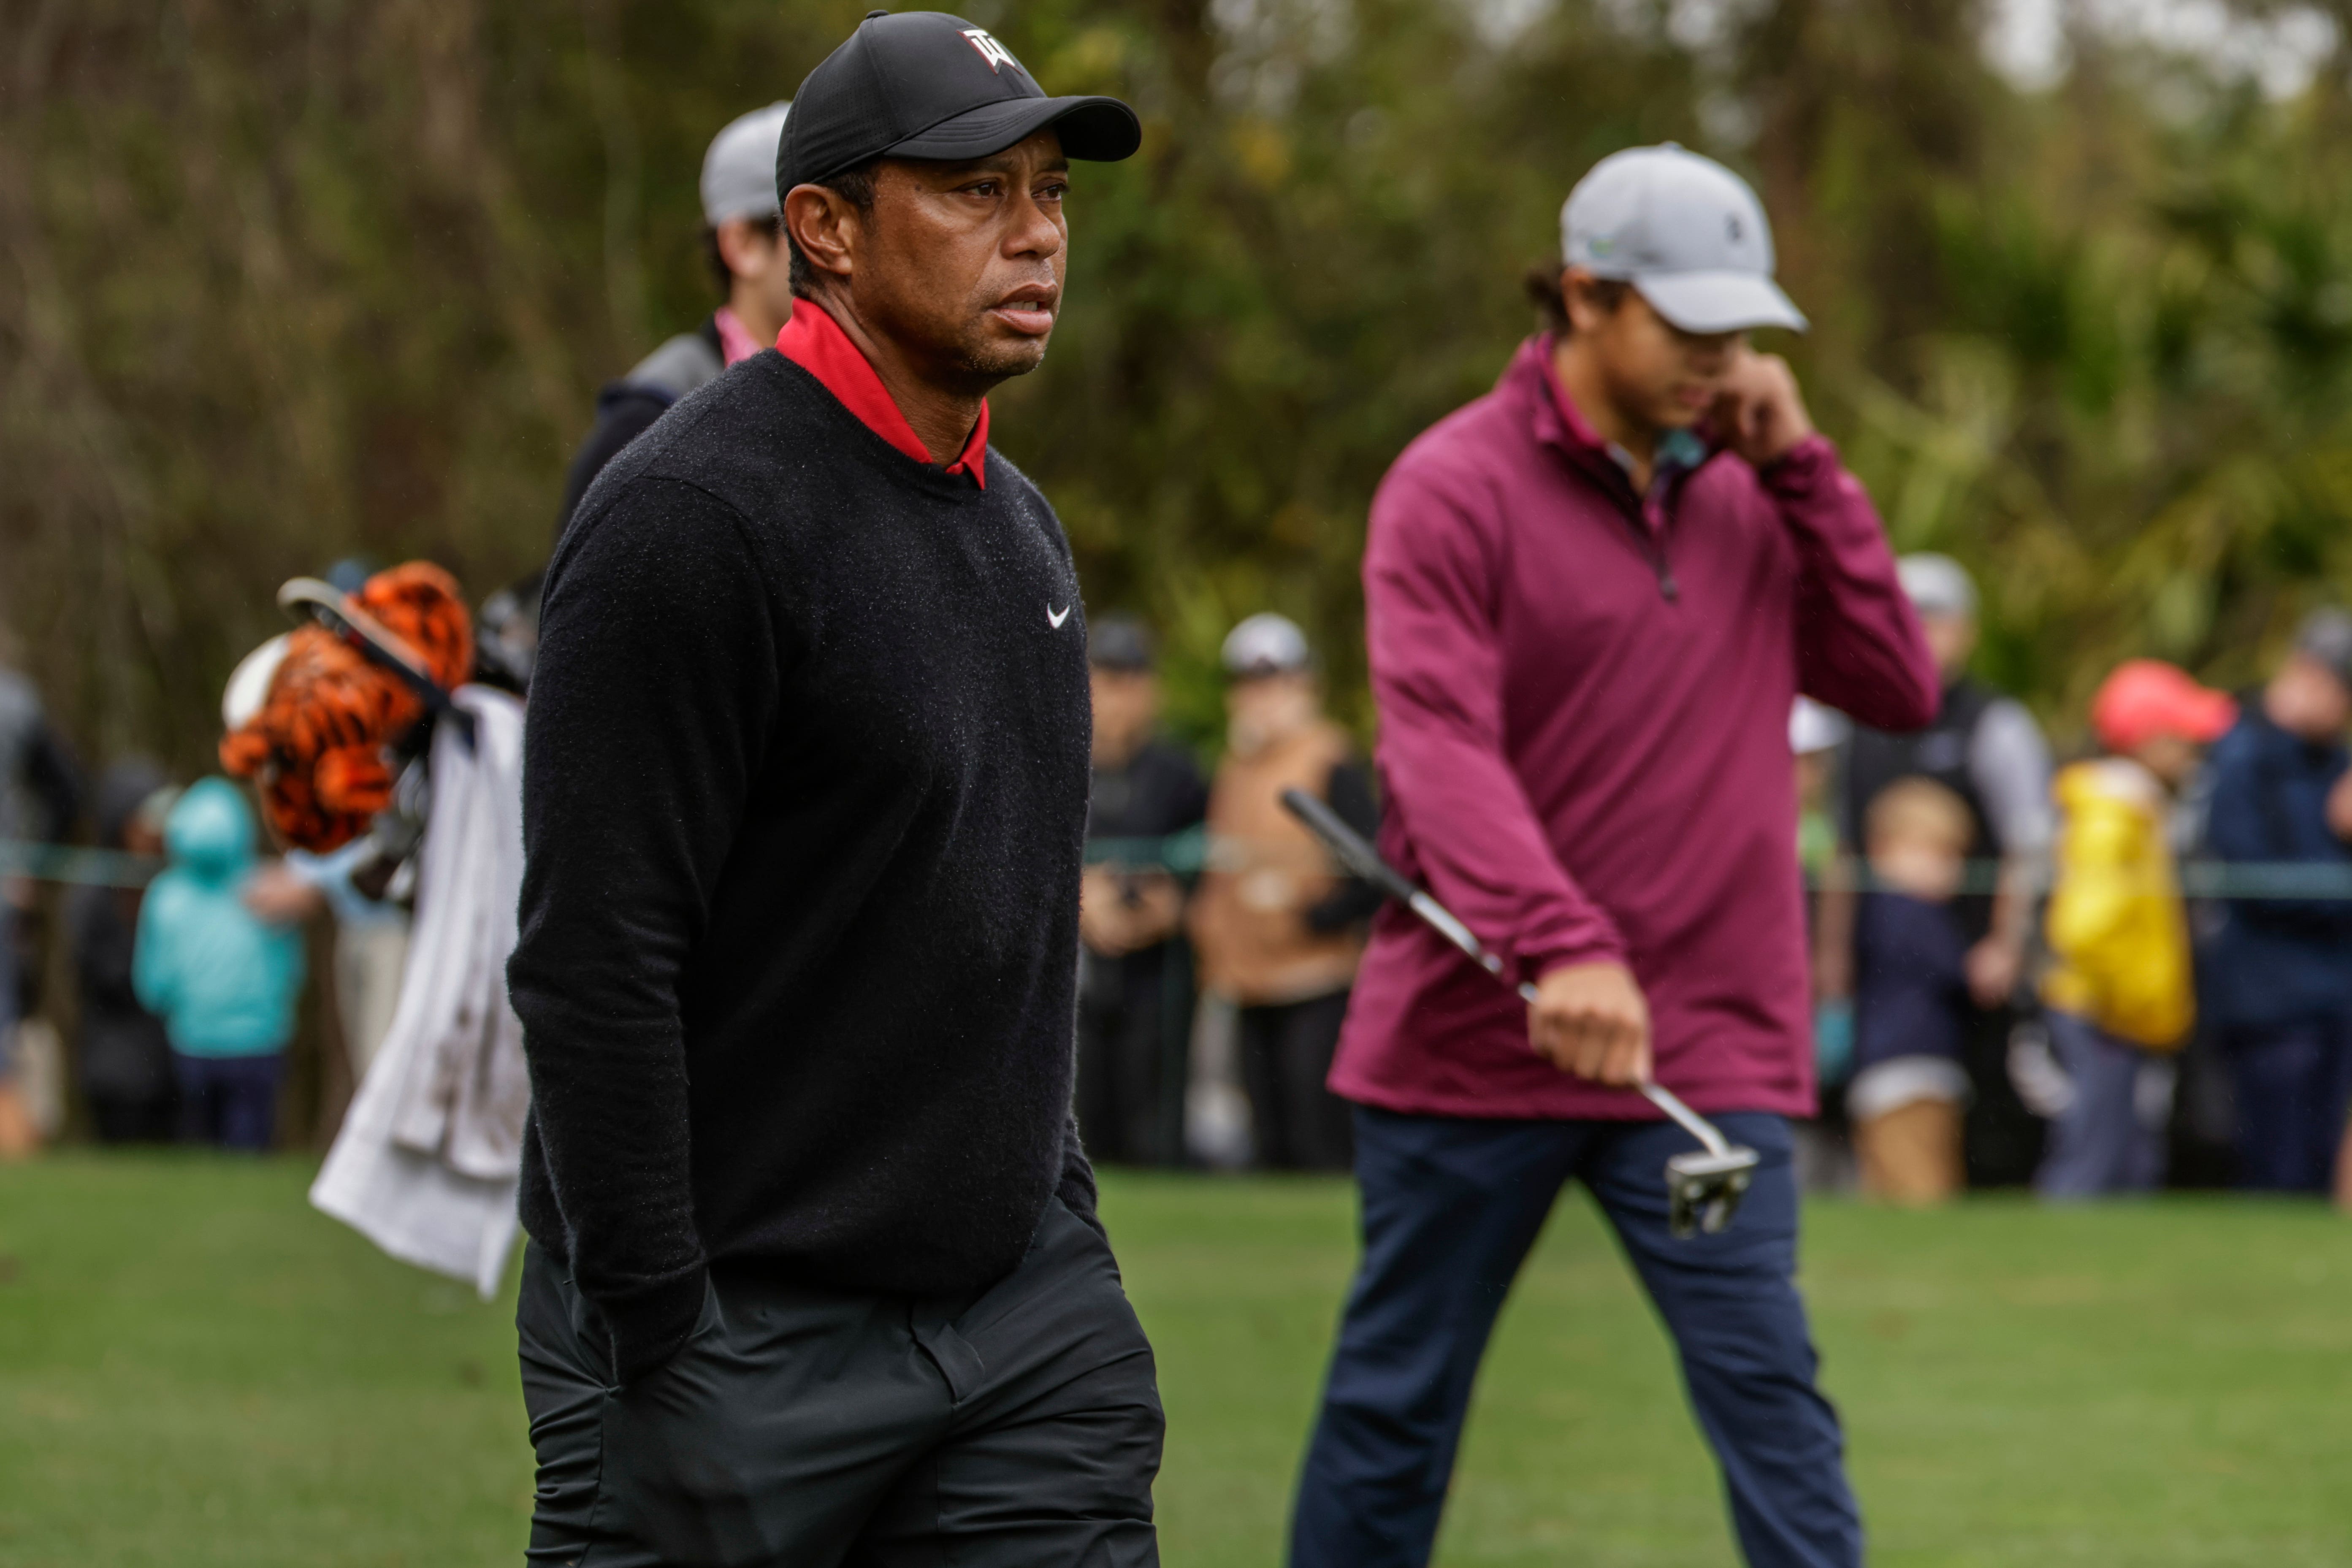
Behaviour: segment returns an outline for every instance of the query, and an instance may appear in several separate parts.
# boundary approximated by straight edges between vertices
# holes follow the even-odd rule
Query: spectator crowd
[[[1945,679],[1937,721],[1913,734],[1879,733],[1804,700],[1790,719],[1800,858],[1811,889],[1822,1116],[1804,1130],[1802,1161],[1812,1186],[1927,1205],[1977,1186],[2031,1184],[2051,1200],[2184,1184],[2352,1196],[2352,615],[2314,611],[2261,687],[2233,697],[2155,659],[2126,660],[2100,682],[2086,713],[2094,749],[2057,768],[2034,716],[1969,672],[1978,630],[1975,584],[1948,557],[1911,555],[1900,572]],[[1340,1171],[1351,1163],[1349,1108],[1325,1085],[1379,892],[1340,872],[1279,796],[1304,788],[1369,837],[1381,820],[1374,773],[1354,737],[1325,713],[1317,655],[1296,622],[1262,613],[1234,625],[1222,649],[1227,725],[1213,769],[1163,731],[1156,637],[1137,617],[1108,614],[1089,629],[1095,767],[1081,918],[1077,1112],[1089,1152],[1107,1163]],[[89,784],[25,675],[0,670],[1,804],[13,856],[0,963],[0,1154],[26,1154],[78,1105],[76,1127],[101,1143],[189,1141],[257,1151],[276,1143],[314,922],[347,1082],[362,1079],[397,1001],[409,917],[400,892],[362,889],[369,838],[329,856],[264,843],[247,792],[218,776],[179,786],[144,758],[118,760]],[[80,838],[89,846],[47,901],[36,850]],[[47,1005],[49,917],[54,916],[72,998]]]
[[[1880,734],[1802,709],[1792,721],[1816,936],[1817,1037],[1825,1108],[1808,1145],[1814,1181],[1905,1204],[1935,1204],[1971,1185],[2030,1182],[2048,1199],[2084,1198],[2224,1177],[2252,1190],[2313,1194],[2347,1190],[2347,1115],[2352,1109],[2352,795],[2344,735],[2352,712],[2352,616],[2331,607],[2312,613],[2262,687],[2233,698],[2159,660],[2126,660],[2103,679],[2086,715],[2095,751],[2055,770],[2032,716],[1968,672],[1978,630],[1975,584],[1952,559],[1916,554],[1901,562],[1901,578],[1937,657],[1945,687],[1937,721],[1914,734]]]

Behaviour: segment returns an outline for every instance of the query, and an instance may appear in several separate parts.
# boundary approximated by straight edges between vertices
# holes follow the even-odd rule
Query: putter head
[[[1755,1150],[1735,1145],[1720,1155],[1701,1150],[1672,1156],[1666,1163],[1666,1180],[1669,1191],[1671,1233],[1679,1240],[1697,1233],[1715,1234],[1723,1231],[1734,1217],[1760,1161]]]

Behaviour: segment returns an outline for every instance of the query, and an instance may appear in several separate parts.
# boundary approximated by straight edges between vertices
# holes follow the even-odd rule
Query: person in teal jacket
[[[184,1139],[260,1152],[272,1145],[278,1084],[304,972],[304,947],[299,927],[267,923],[246,906],[245,889],[256,868],[254,818],[240,790],[225,779],[213,776],[189,786],[165,819],[165,847],[171,864],[151,885],[142,906],[134,948],[133,985],[141,1004],[164,1022],[182,1092]]]

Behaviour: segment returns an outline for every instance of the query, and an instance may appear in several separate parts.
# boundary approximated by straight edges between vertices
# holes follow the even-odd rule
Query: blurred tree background
[[[1091,611],[1140,610],[1168,635],[1179,721],[1198,738],[1216,724],[1215,641],[1238,615],[1277,607],[1319,637],[1343,710],[1363,721],[1357,558],[1368,497],[1389,460],[1421,426],[1488,386],[1531,321],[1518,277],[1554,251],[1558,204],[1591,161],[1624,144],[1674,138],[1753,176],[1774,215],[1785,279],[1818,331],[1789,342],[1820,416],[1878,496],[1900,547],[1948,549],[1976,568],[1988,591],[1987,668],[2072,731],[2074,708],[2113,658],[2148,651],[2231,683],[2251,678],[2307,605],[2352,593],[2352,138],[2339,14],[2201,0],[971,0],[1051,90],[1118,92],[1145,118],[1145,151],[1127,165],[1079,168],[1071,297],[1045,370],[998,395],[997,441],[1057,502],[1078,552]],[[141,749],[196,767],[210,755],[221,683],[236,656],[278,627],[275,584],[345,554],[443,561],[480,597],[544,559],[563,464],[603,382],[709,309],[694,184],[706,139],[732,114],[789,93],[867,5],[847,0],[0,0],[0,610],[20,658],[93,760]]]

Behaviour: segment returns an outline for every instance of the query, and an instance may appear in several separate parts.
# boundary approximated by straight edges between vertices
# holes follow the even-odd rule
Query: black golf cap
[[[1155,668],[1154,648],[1150,632],[1139,619],[1126,615],[1111,615],[1089,625],[1087,654],[1090,667],[1118,673],[1150,673]]]
[[[1108,97],[1048,97],[1011,52],[984,29],[949,14],[870,12],[853,35],[813,70],[796,93],[779,148],[777,180],[780,197],[797,184],[818,182],[881,156],[958,163],[1001,152],[1048,125],[1058,131],[1066,155],[1076,160],[1117,161],[1129,157],[1140,145],[1140,123],[1129,105]]]

